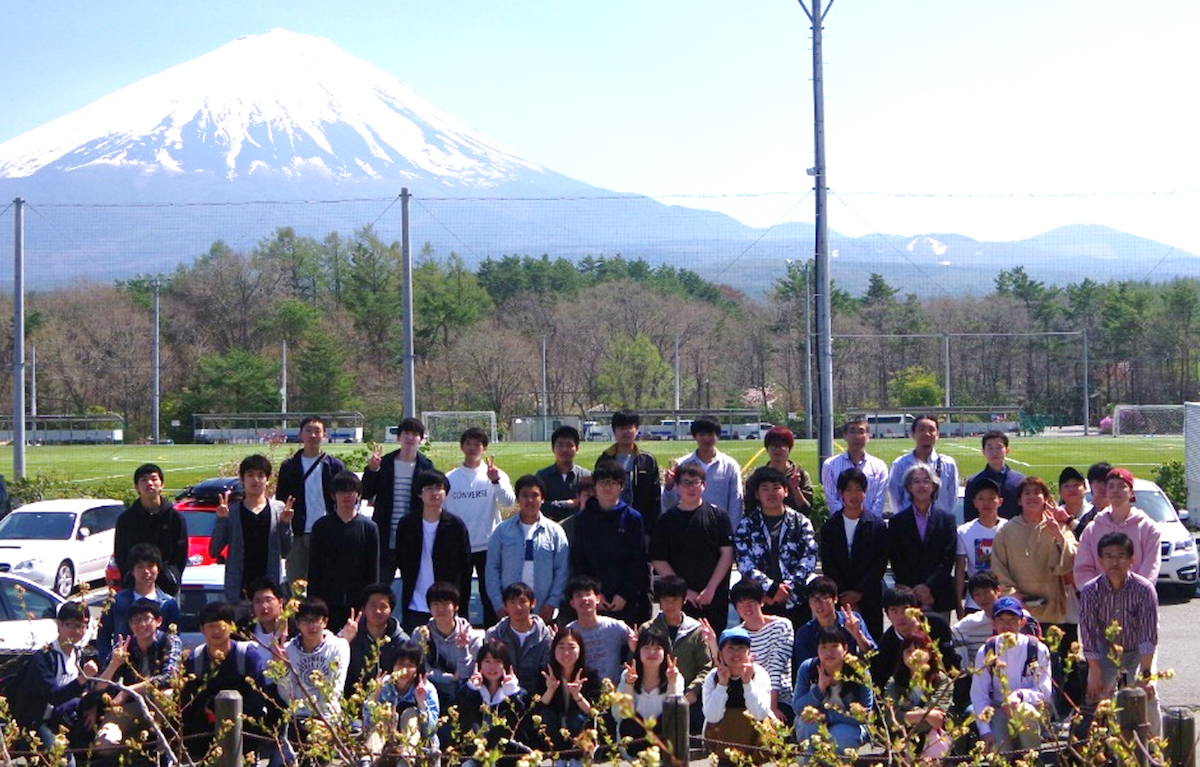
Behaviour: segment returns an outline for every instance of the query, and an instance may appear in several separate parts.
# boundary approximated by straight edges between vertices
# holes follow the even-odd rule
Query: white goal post
[[[1180,435],[1184,433],[1184,405],[1122,405],[1114,407],[1112,433],[1114,437],[1125,436],[1170,435]]]
[[[496,411],[422,411],[421,419],[426,429],[426,438],[432,442],[448,442],[457,444],[463,431],[470,427],[478,427],[484,429],[489,435],[489,442],[497,442]]]

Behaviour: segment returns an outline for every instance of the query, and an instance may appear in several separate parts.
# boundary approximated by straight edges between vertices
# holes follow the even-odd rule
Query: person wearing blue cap
[[[1024,607],[1017,597],[1007,596],[995,600],[992,609],[993,624],[996,635],[985,643],[977,652],[975,668],[982,669],[974,675],[971,687],[971,700],[980,736],[988,748],[1004,754],[1017,746],[1023,749],[1037,748],[1041,743],[1041,720],[1052,703],[1051,660],[1049,649],[1037,638],[1021,632],[1027,620]],[[993,712],[990,718],[983,713],[989,709]]]
[[[702,694],[705,723],[704,734],[707,751],[720,754],[719,765],[733,764],[724,755],[727,743],[755,747],[761,744],[760,735],[743,713],[748,712],[755,720],[762,721],[774,717],[771,708],[771,684],[768,672],[754,660],[751,650],[751,637],[745,629],[739,627],[726,630],[720,634],[715,669],[710,671],[704,682]]]

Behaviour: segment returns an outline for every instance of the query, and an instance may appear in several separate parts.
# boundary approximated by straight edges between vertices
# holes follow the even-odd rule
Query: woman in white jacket
[[[754,747],[760,745],[759,733],[742,713],[747,712],[758,721],[775,718],[771,708],[771,685],[768,672],[753,660],[750,635],[745,629],[739,627],[725,630],[720,635],[716,668],[707,675],[703,687],[703,708],[705,719],[704,738],[712,743],[705,748],[720,755],[719,765],[733,764],[724,755],[728,743]],[[750,759],[765,761],[753,752]]]

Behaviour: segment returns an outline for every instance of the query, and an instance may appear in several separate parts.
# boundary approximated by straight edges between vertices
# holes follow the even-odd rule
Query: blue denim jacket
[[[533,589],[538,605],[560,606],[568,577],[569,555],[567,538],[562,526],[540,514],[533,533],[534,583],[528,584]],[[514,515],[497,526],[489,539],[486,582],[488,594],[494,605],[502,605],[501,593],[506,585],[522,580],[525,558],[525,535],[518,515]]]

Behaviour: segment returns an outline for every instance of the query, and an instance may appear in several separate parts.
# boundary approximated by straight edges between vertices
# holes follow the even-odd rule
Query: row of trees
[[[512,256],[486,260],[472,271],[454,252],[443,256],[426,244],[415,259],[414,294],[419,409],[494,409],[501,419],[537,412],[544,395],[551,413],[580,414],[595,406],[665,407],[673,401],[675,352],[678,347],[683,407],[762,406],[773,419],[804,408],[805,265],[794,261],[762,300],[710,282],[688,270],[614,256],[571,260]],[[833,289],[835,399],[839,410],[938,405],[948,384],[954,405],[1016,405],[1077,420],[1082,414],[1083,336],[1086,330],[1094,419],[1107,404],[1177,402],[1196,396],[1200,378],[1200,281],[1179,279],[1163,284],[1082,281],[1062,288],[1042,284],[1020,267],[1000,272],[989,295],[927,300],[901,294],[876,274],[861,297]],[[400,404],[400,248],[364,226],[345,239],[335,232],[318,241],[282,227],[247,254],[217,243],[190,265],[180,266],[162,290],[163,424],[180,421],[180,437],[190,433],[192,412],[278,411],[282,351],[288,349],[287,398],[291,411],[360,409],[371,418],[395,419]],[[33,295],[28,302],[27,340],[37,348],[39,413],[111,412],[124,416],[131,439],[149,433],[152,329],[150,282],[130,279],[111,286],[91,285]],[[547,388],[541,393],[541,345],[547,356]],[[947,333],[950,352],[950,381],[944,375]]]

